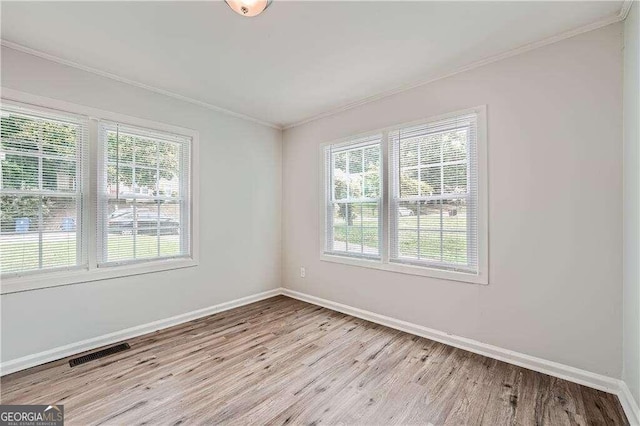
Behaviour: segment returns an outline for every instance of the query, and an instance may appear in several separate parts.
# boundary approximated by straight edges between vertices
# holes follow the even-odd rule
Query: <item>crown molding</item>
[[[282,130],[282,126],[227,109],[196,99],[146,84],[111,73],[87,66],[43,52],[12,42],[0,38],[0,44],[4,47],[48,60],[54,62],[88,72],[126,84],[130,85],[186,102],[237,118],[280,130]]]
[[[624,0],[624,1],[618,14],[603,18],[592,23],[534,42],[507,51],[463,66],[449,72],[433,75],[415,82],[397,87],[393,89],[360,99],[309,117],[293,123],[283,125],[283,130],[289,129],[324,118],[373,102],[443,79],[508,58],[515,56],[591,31],[622,21],[626,18],[632,5],[635,0]]]
[[[620,20],[621,21],[625,20],[626,19],[633,4],[634,0],[624,0],[619,14]]]

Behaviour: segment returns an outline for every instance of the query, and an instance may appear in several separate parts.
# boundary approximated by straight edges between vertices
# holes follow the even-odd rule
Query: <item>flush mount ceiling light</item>
[[[225,0],[229,7],[237,13],[243,16],[250,17],[256,16],[264,11],[272,2],[272,0]]]

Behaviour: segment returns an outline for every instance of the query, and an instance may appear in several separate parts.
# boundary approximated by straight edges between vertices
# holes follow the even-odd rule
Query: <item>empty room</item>
[[[0,1],[0,426],[132,425],[640,425],[640,1],[309,1],[295,0],[109,1]]]

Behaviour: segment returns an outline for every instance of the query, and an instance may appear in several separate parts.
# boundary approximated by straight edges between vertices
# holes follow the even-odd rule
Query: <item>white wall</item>
[[[635,1],[624,24],[624,60],[623,127],[624,139],[623,156],[624,160],[623,225],[624,246],[623,251],[623,298],[624,302],[623,339],[623,378],[635,398],[636,402],[640,407],[640,131],[639,127],[640,115],[640,65],[640,7]]]
[[[283,281],[288,288],[490,344],[618,378],[622,370],[622,202],[622,55],[621,24],[616,24],[460,74],[285,131],[283,151]],[[446,281],[319,261],[318,148],[320,143],[366,131],[480,105],[488,106],[490,284],[486,286]],[[306,266],[306,278],[299,277],[299,266]]]
[[[1,316],[2,362],[45,350],[257,293],[280,286],[281,273],[281,131],[230,116],[2,47],[1,87],[198,130],[200,134],[200,233],[200,267],[10,294],[1,296]]]

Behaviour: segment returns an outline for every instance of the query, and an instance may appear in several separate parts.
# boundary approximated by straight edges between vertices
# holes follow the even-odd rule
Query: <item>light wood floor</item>
[[[3,404],[64,404],[66,425],[101,424],[384,424],[582,425],[627,424],[618,400],[612,395],[511,365],[289,298],[280,296],[130,340],[131,350],[72,368],[63,360],[9,375],[1,379]]]

